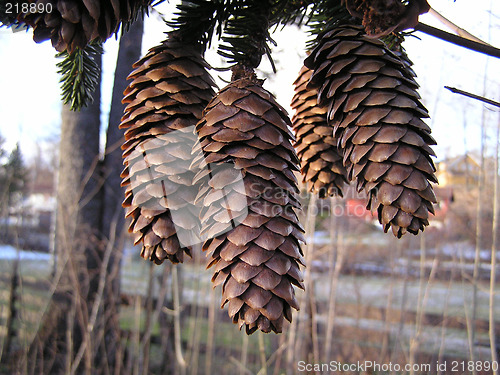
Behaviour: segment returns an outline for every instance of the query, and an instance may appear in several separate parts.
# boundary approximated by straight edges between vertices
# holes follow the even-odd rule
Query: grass
[[[390,307],[395,310],[400,310],[405,299],[404,310],[415,313],[418,309],[418,301],[421,285],[420,280],[392,277],[353,275],[340,275],[337,296],[337,306],[360,306],[364,309],[386,309],[389,292],[392,287],[392,299]],[[22,261],[19,270],[21,276],[19,289],[20,297],[18,301],[19,319],[16,324],[19,329],[20,342],[29,342],[29,338],[37,328],[41,312],[47,304],[50,272],[50,265],[34,261]],[[447,310],[448,318],[465,319],[464,303],[467,304],[472,294],[472,286],[467,282],[455,281],[450,284],[446,281],[436,280],[428,288],[428,300],[424,313],[435,314],[439,317],[443,314],[446,296],[450,295]],[[212,271],[191,263],[182,265],[184,295],[183,304],[198,303],[204,308],[208,307],[208,293]],[[220,290],[216,290],[216,322],[214,344],[220,352],[239,360],[239,351],[242,346],[244,333],[239,331],[230,321],[226,311],[219,310]],[[142,297],[146,295],[150,263],[135,259],[129,262],[124,262],[122,272],[122,292]],[[12,267],[12,262],[2,261],[0,265],[0,326],[5,325]],[[423,326],[421,352],[434,353],[439,349],[441,324],[434,326]],[[327,273],[318,273],[313,275],[316,301],[323,303],[328,302],[330,281]],[[384,322],[366,319],[358,319],[338,315],[336,327],[344,325],[351,327],[360,325],[362,329],[376,330],[377,325]],[[136,327],[134,304],[130,306],[122,306],[120,313],[120,326],[125,331],[132,331]],[[259,371],[259,351],[258,334],[248,337],[248,356],[253,359],[253,365],[248,367],[252,371]],[[446,342],[462,344],[468,340],[466,330],[449,327],[446,330]],[[182,341],[190,346],[195,324],[195,317],[189,316],[183,320]],[[488,293],[481,289],[478,294],[478,319],[486,320],[488,316]],[[207,319],[201,318],[196,323],[202,349],[206,347],[209,327]],[[220,354],[212,358],[213,368],[222,369],[228,373],[234,372],[238,367],[232,362],[221,360]],[[462,357],[467,356],[467,349],[447,344],[445,350],[446,355]],[[276,345],[276,335],[265,335],[266,355],[269,358]],[[155,292],[159,289],[159,281],[163,277],[164,267],[171,267],[169,264],[154,268]],[[407,324],[398,340],[409,341],[414,331],[414,326]],[[152,336],[161,335],[158,322],[152,322]],[[206,356],[203,351],[199,354],[198,365],[203,370]],[[151,358],[161,356],[158,346],[152,345]],[[500,294],[495,297],[496,303],[496,314],[500,316]],[[486,341],[487,337],[479,331],[477,339]],[[145,317],[143,308],[140,327],[144,328]],[[336,340],[334,345],[342,345],[341,341]],[[0,330],[0,337],[5,333]],[[371,345],[370,341],[363,344]],[[167,295],[171,295],[170,288]]]
[[[375,276],[363,276],[341,275],[338,286],[337,299],[338,304],[354,304],[358,302],[357,296],[362,296],[363,305],[380,308],[386,308],[390,288],[392,288],[392,299],[391,308],[400,309],[404,297],[406,301],[406,311],[417,312],[420,289],[420,280],[408,280],[405,288],[403,279]],[[464,303],[472,299],[473,288],[469,283],[455,282],[451,283],[440,281],[433,281],[429,288],[429,294],[425,312],[433,314],[443,314],[446,296],[449,292],[448,315],[465,319]],[[328,274],[320,274],[314,281],[316,297],[318,301],[327,301],[329,294],[329,285]],[[478,319],[488,319],[488,302],[489,294],[484,290],[478,290]],[[495,312],[500,316],[500,294],[496,294],[495,299]]]

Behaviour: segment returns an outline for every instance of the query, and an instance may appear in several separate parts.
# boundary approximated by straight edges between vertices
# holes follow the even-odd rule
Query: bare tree
[[[59,179],[57,189],[57,219],[56,230],[57,270],[54,280],[54,294],[30,349],[31,369],[32,373],[78,373],[93,374],[110,373],[115,370],[115,357],[120,344],[120,334],[118,316],[120,251],[122,246],[123,216],[119,175],[115,172],[121,168],[121,153],[119,147],[122,135],[118,125],[123,108],[120,101],[131,66],[140,57],[143,26],[142,20],[134,24],[121,39],[107,137],[105,156],[102,161],[99,154],[100,116],[100,86],[96,90],[93,103],[78,112],[71,111],[68,105],[63,105],[60,151]],[[99,66],[101,58],[98,54],[94,57]]]

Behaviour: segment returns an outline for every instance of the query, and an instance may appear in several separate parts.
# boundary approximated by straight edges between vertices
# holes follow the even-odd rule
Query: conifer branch
[[[64,104],[69,104],[72,110],[77,111],[93,102],[93,94],[98,84],[100,69],[96,61],[96,57],[103,53],[101,42],[92,42],[83,49],[78,48],[71,53],[65,52],[59,53],[55,56],[64,59],[56,65],[60,70],[58,71],[62,76],[60,80],[62,92],[62,100]]]
[[[271,26],[282,24],[283,26],[293,24],[302,25],[307,16],[306,24],[308,22],[320,2],[311,0],[276,0],[272,10],[270,21]]]
[[[352,17],[347,10],[341,0],[324,0],[315,5],[309,24],[310,28],[310,33],[314,38],[308,42],[307,49],[310,50],[315,47],[319,36],[337,26],[341,23],[349,21],[353,24],[361,24],[359,20]]]
[[[462,37],[422,23],[418,23],[415,28],[415,30],[430,35],[448,42],[471,50],[485,54],[493,57],[500,58],[500,49],[492,46],[476,42],[472,40],[468,39]]]
[[[167,22],[167,25],[180,32],[181,39],[192,44],[200,44],[203,51],[210,46],[211,41],[215,33],[219,38],[222,34],[223,24],[227,19],[231,10],[238,1],[218,0],[211,1],[207,0],[193,0],[189,1],[183,1],[177,5],[177,11],[174,20]]]
[[[490,99],[462,90],[453,87],[447,86],[443,87],[447,89],[453,93],[455,93],[461,95],[492,105],[500,108],[500,102],[495,101],[491,99]]]
[[[458,26],[454,23],[435,10],[431,7],[428,13],[433,16],[437,19],[447,27],[459,36],[482,44],[489,45],[489,44],[478,38],[470,33],[466,30]]]
[[[166,0],[144,0],[144,3],[139,3],[137,7],[132,9],[131,10],[130,18],[128,19],[122,20],[121,25],[121,36],[124,33],[129,31],[130,27],[133,23],[139,19],[143,19],[147,16],[149,16],[149,11],[159,4]]]
[[[266,53],[271,60],[269,43],[277,44],[272,39],[269,32],[270,23],[270,19],[272,8],[271,0],[250,0],[241,2],[232,11],[224,29],[222,40],[225,44],[220,45],[218,49],[218,53],[227,59],[230,64],[240,64],[250,68],[255,68],[259,66],[262,56]]]

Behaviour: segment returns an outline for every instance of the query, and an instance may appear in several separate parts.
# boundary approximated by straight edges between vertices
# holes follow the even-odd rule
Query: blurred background
[[[428,364],[432,367],[391,373],[452,374],[451,363],[475,363],[472,368],[465,367],[461,373],[493,374],[492,362],[500,345],[500,272],[495,264],[499,260],[498,175],[500,108],[452,93],[443,86],[452,86],[498,101],[500,97],[500,61],[417,32],[404,43],[418,77],[422,99],[432,118],[428,121],[438,145],[434,147],[439,185],[434,188],[439,201],[430,226],[419,236],[405,235],[401,240],[383,232],[375,217],[365,209],[365,199],[351,187],[342,198],[316,199],[302,187],[302,220],[307,235],[305,291],[296,290],[301,308],[282,335],[255,333],[249,337],[233,325],[225,310],[220,309],[220,288],[211,289],[212,270],[206,270],[206,258],[200,249],[179,268],[166,262],[158,266],[143,260],[127,236],[121,257],[119,326],[121,330],[123,374],[247,374],[322,373],[300,369],[298,362],[315,363],[373,361],[380,363]],[[11,374],[9,364],[31,342],[54,290],[52,275],[57,274],[57,253],[53,252],[61,111],[59,82],[54,51],[49,43],[33,44],[31,32],[15,32],[2,28],[0,32],[0,137],[0,165],[3,177],[0,187],[0,373]],[[307,29],[293,26],[273,33],[277,44],[273,52],[278,71],[275,75],[265,59],[258,76],[266,79],[265,87],[276,95],[278,102],[288,109],[293,93],[293,83],[305,57]],[[432,0],[430,6],[483,41],[500,47],[500,3],[490,0],[466,1]],[[101,108],[101,123],[108,124],[119,41],[112,38],[104,44]],[[141,55],[164,39],[165,19],[170,19],[176,3],[172,1],[160,5],[145,20]],[[224,64],[215,52],[209,51],[205,59],[215,68]],[[230,79],[229,72],[214,72],[220,88]],[[444,29],[437,18],[427,14],[420,21]],[[103,125],[100,139],[104,146],[107,130]],[[449,366],[440,369],[437,364],[446,362]]]

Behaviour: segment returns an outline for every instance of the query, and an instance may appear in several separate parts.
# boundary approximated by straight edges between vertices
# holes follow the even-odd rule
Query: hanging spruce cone
[[[132,218],[129,230],[135,237],[135,243],[143,242],[141,256],[158,264],[168,259],[174,263],[182,262],[184,252],[190,254],[183,240],[178,235],[179,230],[187,233],[200,230],[194,227],[198,221],[198,212],[192,208],[197,191],[191,187],[194,173],[190,171],[191,157],[191,150],[196,138],[194,127],[200,118],[204,108],[215,94],[212,88],[215,84],[207,71],[207,65],[196,48],[185,44],[174,33],[170,33],[169,38],[160,45],[151,49],[148,54],[134,65],[135,69],[128,78],[132,80],[125,92],[124,103],[128,103],[120,127],[125,129],[125,142],[122,146],[125,168],[122,174],[123,184],[126,188],[124,206],[127,210],[127,216]]]
[[[407,231],[416,234],[428,224],[429,212],[434,213],[433,204],[436,200],[430,181],[436,182],[435,167],[430,156],[434,154],[429,145],[436,144],[422,118],[428,117],[428,112],[420,101],[413,71],[386,47],[383,42],[365,36],[361,28],[353,26],[342,26],[326,33],[304,64],[314,71],[308,87],[318,88],[319,101],[328,107],[328,117],[334,127],[334,133],[344,154],[344,162],[350,179],[356,179],[359,190],[365,189],[369,196],[368,207],[378,212],[378,218],[386,232],[392,227],[393,234],[400,238]]]
[[[294,83],[295,93],[291,105],[295,112],[292,118],[293,129],[297,139],[294,145],[300,161],[304,183],[308,184],[309,190],[318,194],[320,198],[337,195],[343,196],[342,189],[347,180],[347,173],[342,161],[342,157],[337,147],[337,141],[333,136],[333,127],[328,124],[326,118],[327,107],[317,105],[317,89],[307,89],[307,84],[312,74],[311,70],[304,66],[300,70],[298,78]]]
[[[98,40],[103,42],[119,29],[120,23],[126,23],[134,20],[140,9],[145,8],[150,4],[152,0],[125,0],[121,1],[111,0],[43,0],[45,1],[26,2],[27,7],[21,4],[18,9],[22,12],[17,17],[18,21],[25,23],[33,28],[33,39],[38,43],[50,39],[54,48],[59,52],[66,51],[71,52],[78,48],[84,48],[90,41]]]
[[[278,105],[271,94],[262,87],[262,81],[257,79],[253,72],[242,73],[235,69],[234,81],[219,92],[207,107],[197,129],[205,161],[209,163],[210,179],[202,184],[197,200],[201,205],[202,234],[208,238],[202,246],[211,258],[210,266],[214,267],[213,286],[222,285],[222,308],[227,302],[229,317],[241,327],[245,326],[248,335],[258,329],[264,332],[281,332],[284,320],[292,321],[291,308],[299,309],[292,284],[302,288],[302,277],[299,266],[303,261],[300,243],[304,241],[303,230],[293,209],[299,208],[297,181],[293,172],[298,170],[298,161],[291,143],[293,136],[288,127],[290,122],[283,108]],[[195,180],[201,179],[208,174],[207,170],[202,170]]]

